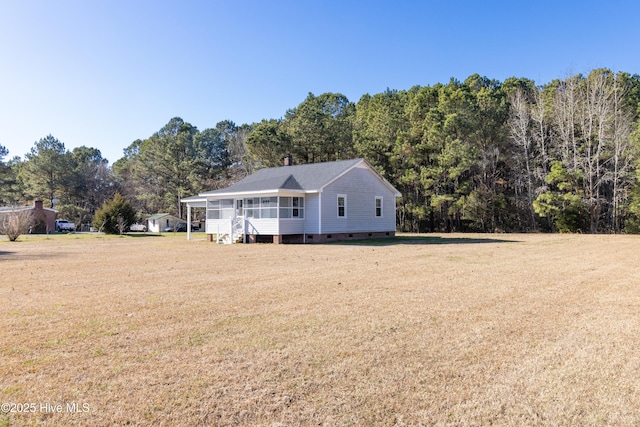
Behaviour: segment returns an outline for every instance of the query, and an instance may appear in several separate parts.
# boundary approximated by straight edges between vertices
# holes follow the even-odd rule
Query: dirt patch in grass
[[[0,240],[0,403],[35,404],[36,411],[0,413],[0,425],[295,425],[636,425],[640,424],[640,270],[635,266],[640,247],[637,236],[527,235],[423,235],[393,241],[401,244],[259,245],[218,245],[202,240],[187,242],[182,234],[149,239],[113,238],[31,237],[15,244]]]

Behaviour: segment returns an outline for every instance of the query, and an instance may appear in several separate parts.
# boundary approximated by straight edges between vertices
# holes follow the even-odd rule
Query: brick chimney
[[[284,166],[291,166],[293,163],[292,155],[289,154],[284,157]]]
[[[42,211],[43,209],[43,201],[39,199],[36,199],[34,203],[34,209],[37,211]]]

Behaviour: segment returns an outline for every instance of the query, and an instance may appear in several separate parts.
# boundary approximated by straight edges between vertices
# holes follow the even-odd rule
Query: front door
[[[240,217],[244,216],[243,207],[243,199],[236,199],[236,213],[235,211],[236,217]]]
[[[232,239],[237,242],[241,235],[242,237],[242,242],[244,243],[246,242],[245,231],[245,225],[243,205],[243,199],[236,199],[235,212],[235,218],[232,223]]]

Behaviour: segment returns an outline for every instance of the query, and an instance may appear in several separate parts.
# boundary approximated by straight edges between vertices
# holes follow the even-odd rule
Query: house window
[[[376,197],[375,200],[375,217],[381,218],[383,210],[382,211],[383,203],[383,198],[381,197]]]
[[[304,197],[280,197],[279,214],[279,218],[292,218],[296,219],[300,218],[304,218]]]
[[[295,218],[303,218],[304,216],[304,199],[300,197],[293,197],[292,200],[292,217]]]
[[[338,208],[337,212],[337,216],[340,218],[346,217],[346,213],[347,197],[346,195],[338,195],[337,198],[337,208]]]

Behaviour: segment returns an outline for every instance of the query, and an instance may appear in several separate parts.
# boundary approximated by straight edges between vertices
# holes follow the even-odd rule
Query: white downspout
[[[319,226],[318,233],[319,235],[322,234],[322,191],[321,191],[318,193],[319,197],[319,220],[318,224]]]

